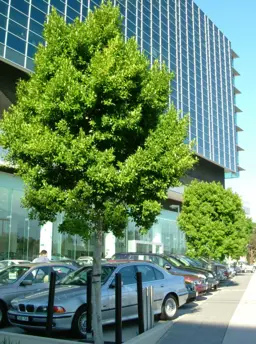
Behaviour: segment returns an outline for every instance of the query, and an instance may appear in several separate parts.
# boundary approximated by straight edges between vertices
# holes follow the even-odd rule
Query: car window
[[[155,276],[153,268],[150,266],[143,265],[139,265],[135,267],[137,268],[137,270],[142,273],[142,281],[145,282],[155,281]]]
[[[36,268],[29,273],[28,276],[26,276],[25,280],[29,280],[32,281],[33,284],[44,283],[48,283],[49,281],[49,275],[50,271],[49,267],[39,267],[41,268]]]
[[[165,279],[164,278],[164,274],[160,271],[157,269],[153,268],[155,273],[156,279],[157,280]]]
[[[152,256],[150,257],[152,262],[155,264],[159,265],[160,267],[164,267],[166,263],[168,264],[168,262],[165,261],[162,257],[156,256]]]
[[[23,267],[14,265],[14,266],[8,268],[0,272],[0,285],[3,285],[15,283],[17,281],[29,270],[29,267]]]
[[[121,276],[123,284],[124,285],[135,284],[136,282],[136,272],[134,266],[128,266],[123,268],[118,272],[122,275]]]
[[[63,278],[68,274],[73,271],[73,270],[67,267],[59,266],[56,266],[52,267],[52,269],[55,273],[56,271],[56,279],[59,280]]]

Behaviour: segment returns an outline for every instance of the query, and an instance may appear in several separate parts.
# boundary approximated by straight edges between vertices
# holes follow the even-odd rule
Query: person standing
[[[33,262],[34,263],[49,263],[50,261],[47,255],[48,255],[48,254],[46,250],[42,250],[40,253],[40,256],[39,257],[34,259]]]

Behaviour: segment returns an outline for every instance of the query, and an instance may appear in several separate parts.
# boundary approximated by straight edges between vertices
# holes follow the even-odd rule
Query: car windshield
[[[179,262],[179,261],[172,257],[163,257],[176,267],[182,267],[182,263]]]
[[[0,272],[0,285],[6,285],[15,283],[18,280],[30,269],[30,267],[16,266],[17,265],[10,267]]]
[[[181,261],[185,266],[189,267],[190,265],[190,264],[187,260],[187,259],[183,257],[179,257],[179,261]]]
[[[92,265],[88,267],[84,268],[71,273],[67,276],[61,281],[58,283],[61,285],[75,285],[79,286],[88,284],[87,283],[87,279],[88,273],[91,273],[92,269]],[[105,284],[108,279],[111,275],[114,270],[115,270],[115,266],[102,266],[101,279],[102,286],[104,284]]]
[[[3,261],[1,262],[0,263],[0,269],[4,269],[8,266],[8,262],[4,261]]]

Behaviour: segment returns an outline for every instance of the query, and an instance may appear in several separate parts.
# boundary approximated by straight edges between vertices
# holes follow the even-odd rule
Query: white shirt
[[[49,263],[50,262],[49,258],[44,256],[40,256],[40,257],[34,259],[33,262],[34,263]]]

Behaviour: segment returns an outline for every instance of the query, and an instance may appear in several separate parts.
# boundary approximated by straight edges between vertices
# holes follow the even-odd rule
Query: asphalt
[[[226,282],[218,291],[204,297],[201,301],[187,305],[181,308],[179,317],[174,321],[174,325],[164,334],[157,344],[186,344],[190,343],[203,344],[255,344],[256,342],[256,274],[243,274],[236,277],[232,280]],[[249,328],[248,323],[252,316],[255,320],[251,321],[251,325]],[[249,315],[245,316],[248,312],[250,310]]]

